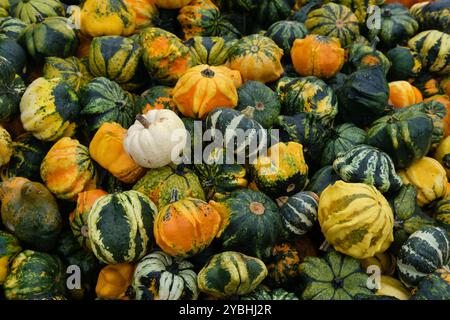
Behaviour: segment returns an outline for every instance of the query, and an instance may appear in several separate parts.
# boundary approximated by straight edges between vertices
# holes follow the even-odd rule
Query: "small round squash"
[[[397,81],[389,83],[389,104],[396,108],[400,108],[416,104],[423,101],[423,98],[421,93],[416,87],[412,86],[409,82],[405,81]]]
[[[117,300],[128,300],[127,291],[132,282],[133,274],[135,269],[135,265],[128,263],[118,263],[120,264],[109,265],[105,266],[100,272],[98,278],[95,290],[98,298],[102,299]]]
[[[385,251],[394,240],[393,236],[394,218],[392,210],[387,201],[383,196],[375,187],[360,183],[347,183],[342,181],[339,181],[329,186],[321,193],[318,212],[318,218],[322,232],[329,243],[338,251],[358,259],[364,259],[373,256],[377,253]]]
[[[398,172],[399,175],[405,184],[413,184],[417,189],[417,199],[419,206],[423,207],[436,200],[443,198],[447,193],[447,183],[448,183],[446,171],[438,161],[429,157],[424,157],[416,161],[406,168]]]
[[[88,148],[81,144],[78,140],[66,137],[60,139],[53,145],[41,163],[41,178],[49,189],[57,198],[62,199],[75,200],[79,192],[95,189],[97,180],[96,171],[93,162],[89,156]]]
[[[11,137],[8,131],[5,129],[0,125],[0,167],[1,167],[9,163],[10,160],[13,153],[13,146]]]
[[[156,21],[159,17],[159,11],[156,5],[154,0],[122,0],[126,5],[134,10],[136,14],[135,27],[135,33],[139,32],[147,27],[151,27]]]
[[[126,152],[124,148],[124,141],[127,131],[118,124],[114,122],[112,123],[103,123],[92,139],[89,146],[89,153],[92,158],[115,177],[121,181],[128,184],[135,183],[139,178],[145,174],[145,169],[139,166]]]
[[[340,71],[344,63],[345,57],[345,51],[341,47],[339,41],[334,38],[330,38],[325,36],[313,35],[309,35],[302,39],[295,39],[291,52],[291,57],[295,70],[302,76],[315,76],[324,79],[330,78]]]
[[[57,57],[47,57],[46,62],[43,68],[43,75],[46,79],[59,78],[63,79],[66,82],[78,93],[80,89],[89,83],[93,78],[89,70],[85,59],[81,60],[75,57],[70,57],[66,59],[61,58]]]
[[[19,241],[15,236],[5,231],[0,230],[0,285],[4,285],[3,284],[9,272],[10,264],[17,254],[22,251]]]
[[[294,235],[299,236],[306,234],[315,224],[317,221],[317,214],[319,198],[315,193],[308,191],[300,192],[289,197],[281,197],[276,200],[280,208],[279,209],[285,229],[290,233]]]
[[[280,77],[284,71],[280,61],[283,54],[283,49],[279,48],[273,40],[261,35],[255,34],[241,38],[234,46],[231,51],[228,65],[232,69],[239,70],[243,78],[244,82],[248,80],[255,80],[265,83],[274,81],[280,78]]]
[[[225,73],[223,72],[222,68],[205,65],[199,65],[188,70],[178,81],[173,91],[173,99],[179,110],[185,117],[199,118],[203,118],[211,111],[219,107],[227,107],[234,108],[238,102],[238,96],[237,91],[232,79]]]

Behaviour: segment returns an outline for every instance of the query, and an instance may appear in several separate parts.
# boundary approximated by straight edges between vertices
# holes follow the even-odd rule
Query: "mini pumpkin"
[[[137,164],[145,168],[158,168],[167,165],[176,160],[185,146],[187,139],[187,132],[182,121],[172,110],[152,110],[144,115],[138,115],[134,124],[129,128],[124,141],[124,147],[126,151]]]
[[[103,123],[92,139],[89,146],[90,157],[106,169],[118,179],[123,182],[130,184],[135,182],[145,173],[145,169],[136,164],[125,151],[123,144],[127,131],[118,124],[116,123]]]
[[[9,163],[10,160],[13,153],[13,146],[11,137],[8,131],[1,126],[0,127],[0,167],[1,167]]]
[[[227,107],[234,108],[238,102],[238,96],[237,91],[232,79],[223,71],[222,67],[216,67],[205,65],[199,65],[188,70],[178,81],[173,91],[173,100],[182,114],[187,117],[198,118],[204,118],[210,112],[219,107]]]
[[[293,44],[291,55],[292,60],[295,70],[302,76],[315,76],[324,79],[330,78],[340,71],[344,63],[345,57],[345,51],[341,47],[339,41],[334,38],[330,38],[326,36],[314,35],[308,35],[303,39],[296,39]]]
[[[128,300],[127,291],[132,282],[133,274],[135,269],[135,265],[130,263],[119,263],[121,264],[107,265],[100,271],[95,289],[97,298],[103,299],[116,300]]]
[[[280,78],[280,77],[284,71],[280,61],[283,54],[283,49],[279,48],[273,40],[262,35],[254,34],[240,39],[231,50],[228,64],[231,69],[239,70],[243,78],[244,82],[248,80],[256,80],[264,83],[274,81]]]
[[[165,86],[154,86],[143,92],[137,102],[137,106],[141,113],[144,114],[151,110],[160,109],[168,109],[178,113],[177,107],[173,100],[173,88]]]
[[[154,0],[123,0],[126,5],[134,10],[136,14],[135,27],[135,32],[139,32],[147,27],[150,27],[154,25],[159,17],[159,11],[156,5]]]
[[[93,161],[90,159],[88,148],[81,144],[78,140],[65,137],[57,141],[48,152],[41,164],[41,177],[47,187],[57,198],[62,199],[75,200],[79,192],[95,189],[97,180],[96,172]]]
[[[85,60],[81,60],[75,57],[70,57],[65,59],[57,57],[47,57],[45,64],[43,68],[43,75],[46,79],[61,78],[66,82],[73,88],[75,92],[80,92],[81,88],[88,84],[92,79],[92,75],[89,70],[88,66]]]
[[[405,81],[397,81],[389,83],[389,104],[396,108],[400,108],[416,104],[423,101],[423,98],[421,93],[416,87],[412,86],[409,82]]]

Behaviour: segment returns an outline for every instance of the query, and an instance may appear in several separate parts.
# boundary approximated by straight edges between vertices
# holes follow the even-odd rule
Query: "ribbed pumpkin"
[[[154,219],[154,223],[153,230],[157,245],[165,252],[171,256],[183,258],[193,256],[199,253],[209,246],[216,236],[220,234],[223,222],[221,215],[214,207],[209,205],[202,200],[191,198],[186,198],[179,200],[175,194],[171,203],[159,210]]]
[[[425,227],[413,233],[403,245],[398,255],[397,265],[400,279],[405,285],[409,287],[417,285],[425,276],[450,263],[450,238],[444,229],[435,227]]]
[[[420,33],[415,36],[408,41],[408,46],[413,50],[417,52],[421,60],[424,70],[442,75],[447,75],[450,71],[450,35],[436,30],[428,30]]]
[[[399,190],[403,184],[401,179],[396,173],[393,162],[387,154],[376,148],[362,144],[351,149],[337,157],[333,163],[333,166],[335,170],[342,179],[347,182],[363,183],[374,186],[383,193],[391,192],[395,192]]]
[[[76,94],[70,86],[58,78],[48,80],[44,78],[38,78],[30,84],[23,95],[20,103],[21,121],[25,130],[29,131],[38,139],[46,141],[53,141],[58,139],[63,136],[72,136],[76,125],[75,121],[80,111],[79,101]]]
[[[327,140],[322,154],[321,165],[324,166],[332,164],[335,159],[339,156],[345,154],[354,147],[365,143],[367,139],[367,135],[366,131],[357,127],[351,123],[345,123],[335,127],[330,130],[330,134]]]
[[[136,14],[135,27],[135,32],[138,32],[143,29],[153,26],[156,21],[159,17],[159,11],[156,5],[154,0],[123,0],[126,5],[134,10]]]
[[[215,297],[221,297],[225,298],[237,295],[246,295],[253,291],[264,279],[267,275],[267,269],[264,263],[258,259],[238,252],[226,251],[213,256],[203,268],[199,271],[197,281],[199,290]]]
[[[300,273],[299,266],[302,260],[294,245],[293,245],[288,242],[285,242],[274,246],[272,250],[270,262],[266,264],[268,271],[268,277],[263,281],[271,287],[276,288],[280,287],[288,289],[294,289],[298,282]]]
[[[61,216],[56,202],[53,196],[45,186],[39,183],[31,181],[25,178],[15,177],[3,182],[1,192],[1,203],[2,201],[1,213],[3,225],[21,241],[27,245],[38,250],[45,251],[51,250],[55,244],[56,240],[61,229]]]
[[[344,47],[352,43],[359,35],[359,23],[358,19],[351,11],[348,7],[338,4],[332,3],[324,4],[321,8],[311,11],[308,15],[305,24],[309,31],[314,34],[338,38],[342,47]]]
[[[139,44],[132,39],[119,36],[104,36],[100,37],[95,37],[90,45],[89,58],[89,68],[94,77],[105,77],[120,84],[124,84],[130,81],[135,75],[138,70],[139,63],[142,55],[142,50]]]
[[[85,117],[90,132],[93,133],[105,122],[116,122],[125,128],[129,128],[134,123],[136,114],[139,113],[133,97],[129,92],[125,91],[116,83],[103,77],[93,79],[90,83],[85,86],[80,94],[80,98],[82,106],[81,115]]]
[[[2,172],[1,171],[2,180],[6,180],[13,177],[24,177],[34,181],[40,181],[40,165],[42,161],[49,149],[50,145],[33,137],[30,133],[25,133],[16,138],[11,145],[12,149],[12,153],[8,164],[4,166]],[[6,150],[1,152],[3,159],[7,159],[8,146]],[[2,141],[6,141],[7,138],[3,138]]]
[[[285,196],[277,199],[277,202],[280,208],[279,209],[285,229],[291,234],[299,236],[305,234],[313,227],[317,220],[317,213],[319,197],[315,193],[308,191],[300,192],[289,197]]]
[[[219,9],[211,0],[193,0],[187,5],[181,8],[177,19],[181,26],[183,31],[185,40],[188,40],[196,36],[231,36],[236,37],[240,35],[240,33],[233,25],[233,24],[222,17]]]
[[[413,51],[407,47],[399,46],[395,47],[386,52],[386,56],[390,61],[392,63],[387,76],[390,81],[408,80],[409,78],[413,78],[417,77],[420,73],[422,69],[422,64],[417,54]]]
[[[417,197],[418,204],[422,207],[429,204],[434,201],[444,197],[447,193],[447,184],[448,182],[445,169],[442,166],[437,160],[428,157],[424,157],[418,160],[417,160],[405,169],[398,172],[399,175],[405,184],[411,184],[415,186],[418,192]]]
[[[22,21],[22,20],[10,17],[7,17],[0,19],[0,39],[10,39],[17,40],[21,34],[22,32],[28,25],[27,23]]]
[[[290,53],[296,39],[303,39],[307,35],[308,31],[304,24],[296,21],[284,20],[276,22],[270,26],[265,35],[270,38],[283,50],[285,54],[283,58],[286,60],[286,57],[289,57],[289,53]]]
[[[291,142],[285,143],[281,142],[272,146],[268,149],[267,154],[259,157],[251,164],[251,172],[253,180],[256,184],[257,188],[271,197],[276,198],[280,196],[285,196],[292,195],[302,190],[306,185],[308,173],[308,166],[304,159],[302,145],[296,142]]]
[[[173,101],[177,106],[179,111],[185,116],[195,118],[203,118],[211,111],[219,107],[228,107],[233,108],[237,105],[238,99],[237,91],[232,79],[223,71],[222,67],[214,67],[206,65],[199,65],[188,70],[178,81],[173,91]]]
[[[47,187],[57,198],[61,199],[76,200],[77,194],[83,191],[94,189],[96,185],[97,178],[94,164],[89,155],[88,148],[81,144],[78,140],[65,137],[57,141],[48,152],[41,164],[41,177]]]
[[[0,283],[2,286],[9,272],[9,268],[10,264],[16,256],[22,249],[18,240],[15,236],[5,231],[0,230]]]
[[[377,34],[381,41],[381,45],[385,47],[392,48],[397,44],[401,44],[406,40],[415,35],[419,27],[418,22],[412,17],[407,8],[402,5],[397,3],[387,4],[380,7],[380,29],[374,28],[369,30],[369,35],[373,37]]]
[[[267,129],[272,127],[276,121],[280,113],[281,105],[276,93],[268,87],[260,82],[249,80],[244,83],[243,85],[238,88],[238,105],[235,110],[240,111],[251,117]]]
[[[114,264],[126,262],[135,262],[144,256],[148,249],[153,246],[153,218],[156,213],[157,209],[151,200],[139,192],[131,190],[103,196],[95,202],[88,216],[88,232],[93,252],[99,260],[105,263]],[[120,242],[116,241],[119,237]]]
[[[85,60],[81,60],[75,57],[70,57],[65,59],[57,57],[47,57],[45,64],[43,68],[43,76],[47,79],[60,78],[72,87],[75,92],[78,92],[86,85],[91,81],[93,77],[88,68],[87,64]]]
[[[276,205],[268,196],[261,192],[248,189],[241,189],[232,192],[229,196],[218,200],[220,202],[210,201],[210,204],[220,213],[224,220],[224,224],[225,228],[220,238],[225,250],[239,250],[239,252],[260,258],[267,258],[270,254],[272,246],[278,241],[283,227],[280,214]]]
[[[95,290],[96,292],[97,298],[101,299],[116,300],[129,300],[128,294],[128,290],[131,284],[135,268],[135,265],[130,263],[121,263],[117,264],[113,264],[105,266],[100,272],[98,277],[96,286]]]
[[[447,111],[445,105],[437,101],[432,100],[427,102],[417,104],[412,107],[416,108],[421,111],[428,115],[432,120],[433,124],[433,128],[431,144],[430,150],[434,150],[438,145],[444,137],[445,129],[445,120],[444,120],[447,115]]]
[[[347,183],[342,181],[339,181],[329,186],[321,193],[318,212],[318,218],[322,232],[329,243],[338,251],[358,259],[363,259],[373,256],[377,253],[385,251],[389,247],[393,240],[393,235],[394,219],[392,210],[387,201],[383,196],[375,187],[360,183]],[[352,222],[348,222],[350,216]]]
[[[218,108],[208,114],[205,123],[206,130],[211,130],[211,140],[215,142],[217,147],[230,148],[239,159],[251,159],[250,162],[257,157],[260,152],[267,146],[267,133],[258,122],[248,117],[244,113],[228,108]],[[227,157],[232,156],[227,154]]]
[[[19,111],[20,100],[22,96],[26,89],[25,85],[22,78],[17,75],[13,65],[4,57],[0,56],[0,90],[2,93],[0,97],[0,121],[7,121],[11,120],[16,117]]]
[[[11,137],[7,130],[0,126],[0,167],[5,165],[9,163],[10,160],[13,153],[13,146]]]
[[[147,195],[155,204],[158,208],[162,208],[171,202],[173,193],[176,192],[180,199],[190,197],[202,200],[205,200],[205,196],[198,178],[194,172],[187,168],[180,165],[179,167],[172,165],[149,170],[133,187],[133,189]]]
[[[73,235],[77,240],[82,247],[86,249],[91,250],[88,231],[88,217],[94,203],[97,199],[103,196],[109,194],[101,189],[93,189],[95,190],[84,191],[78,194],[76,207],[74,211],[70,213],[69,219],[70,225]]]
[[[24,31],[19,40],[27,50],[30,56],[38,62],[42,62],[46,57],[53,56],[64,58],[74,55],[77,49],[79,42],[76,32],[70,27],[70,22],[67,18],[61,17],[49,17],[38,23],[28,26]]]
[[[281,141],[287,142],[291,141],[300,143],[303,147],[304,156],[307,164],[319,164],[321,154],[328,136],[329,132],[315,115],[311,113],[300,113],[294,116],[278,116],[278,123],[279,133]]]
[[[425,99],[433,96],[442,94],[442,91],[439,84],[439,80],[434,75],[427,73],[423,73],[418,76],[419,77],[414,78],[414,79],[412,83],[415,87],[419,89]]]
[[[103,123],[97,131],[90,143],[89,148],[89,152],[91,157],[104,168],[108,170],[111,174],[121,181],[128,184],[135,183],[145,173],[145,169],[136,164],[125,151],[123,144],[127,131],[118,124],[113,122],[114,123]]]
[[[378,65],[358,70],[351,74],[345,81],[343,85],[336,90],[336,94],[339,102],[339,113],[342,119],[346,122],[352,122],[358,126],[367,126],[382,115],[388,102],[389,92],[389,88],[382,67]]]
[[[274,81],[280,78],[280,77],[283,72],[283,68],[280,61],[283,55],[283,49],[280,49],[272,39],[255,33],[254,35],[246,36],[242,38],[236,43],[231,51],[229,59],[229,65],[231,69],[239,70],[243,78],[244,82],[248,80],[255,80],[265,83]]]
[[[340,71],[344,63],[345,57],[345,53],[339,42],[336,38],[330,38],[326,36],[314,35],[308,35],[303,39],[296,39],[293,44],[292,50],[290,51],[293,64],[296,71],[302,76],[315,76],[324,79],[333,77],[336,73]]]
[[[193,269],[194,265],[186,260],[174,259],[166,253],[159,251],[155,251],[145,256],[136,266],[131,286],[133,290],[135,300],[196,300],[198,296],[197,275]]]
[[[447,136],[447,137],[443,139],[437,148],[434,154],[433,158],[439,161],[439,162],[447,172],[447,178],[450,179],[450,137]]]
[[[157,109],[167,109],[171,110],[175,112],[178,110],[173,100],[173,88],[165,86],[154,86],[149,89],[143,92],[137,102],[136,101],[138,110],[143,114],[145,114],[149,111]]]
[[[392,159],[396,167],[401,168],[409,166],[414,160],[418,160],[428,153],[431,143],[433,131],[433,121],[426,113],[412,106],[402,108],[392,114],[380,118],[373,123],[368,131],[368,144],[376,147],[387,153]]]
[[[236,41],[235,39],[232,40],[228,37],[218,37],[214,36],[210,37],[202,36],[196,36],[185,42],[190,48],[191,53],[197,62],[197,64],[205,64],[213,66],[217,66],[225,64],[228,59],[230,53],[232,48]]]
[[[25,67],[27,60],[26,51],[22,47],[16,40],[10,39],[0,39],[0,56],[5,58],[13,65],[15,70],[17,74],[21,74],[25,71]]]
[[[12,262],[10,271],[3,286],[6,299],[11,300],[34,300],[51,299],[56,297],[63,296],[66,292],[66,272],[63,263],[59,257],[55,255],[29,250],[25,250],[18,255]]]
[[[438,0],[436,1],[423,1],[414,4],[410,9],[411,14],[419,23],[421,30],[440,30],[447,33],[450,31],[450,23],[449,19],[450,11],[450,2],[447,0]]]
[[[65,15],[65,8],[63,4],[58,0],[19,0],[17,1],[10,1],[11,6],[10,9],[11,16],[19,19],[29,24],[38,22],[41,19],[46,17],[63,16]]]
[[[354,300],[358,294],[371,295],[373,294],[371,290],[367,288],[368,276],[360,267],[359,261],[348,256],[343,255],[331,249],[323,258],[309,256],[300,264],[301,298],[304,300]]]
[[[412,86],[409,82],[405,81],[397,81],[389,83],[389,104],[396,108],[400,108],[416,104],[423,101],[423,98],[421,93],[416,87]]]
[[[447,112],[443,120],[444,122],[444,137],[450,135],[450,97],[446,95],[435,95],[425,99],[424,101],[428,103],[429,102],[433,102],[441,104],[444,106]]]
[[[80,25],[82,33],[92,37],[96,37],[106,35],[121,35],[126,36],[130,35],[135,31],[136,23],[136,12],[122,0],[87,0],[82,3],[80,15]]]
[[[282,113],[288,115],[294,115],[304,112],[314,114],[323,124],[330,124],[338,113],[338,102],[336,96],[331,88],[323,81],[313,76],[307,76],[309,77],[297,78],[283,77],[278,81],[276,89],[282,106]]]
[[[181,8],[186,5],[193,0],[154,0],[154,1],[158,7],[165,9],[177,9]]]
[[[143,30],[140,35],[140,42],[143,49],[143,61],[150,76],[162,83],[168,85],[175,84],[177,81],[187,70],[195,65],[195,59],[191,54],[189,48],[176,36],[169,32],[159,28],[154,28],[150,27]]]
[[[450,285],[448,281],[449,273],[447,272],[434,272],[424,277],[418,284],[414,291],[414,293],[410,300],[442,300],[447,301],[450,297]]]

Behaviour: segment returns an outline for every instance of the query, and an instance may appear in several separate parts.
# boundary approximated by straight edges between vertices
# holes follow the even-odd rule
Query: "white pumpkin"
[[[147,168],[157,168],[165,166],[177,159],[186,145],[187,137],[187,132],[183,122],[173,111],[165,109],[160,110],[152,110],[144,115],[138,115],[134,124],[129,128],[124,141],[124,147],[126,151],[135,162],[141,166]]]

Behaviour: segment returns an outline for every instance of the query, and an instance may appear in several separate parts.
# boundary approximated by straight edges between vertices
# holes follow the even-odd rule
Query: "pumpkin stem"
[[[251,212],[256,215],[263,215],[265,211],[265,208],[261,203],[257,202],[252,202],[249,207]]]
[[[170,203],[177,202],[179,199],[180,201],[179,192],[178,194],[178,189],[174,188],[171,193],[171,198]]]
[[[241,111],[241,114],[248,118],[253,119],[254,117],[255,107],[251,106],[247,106],[244,110]]]
[[[150,124],[150,123],[144,116],[139,114],[139,115],[136,116],[136,120],[140,122],[146,129],[149,128]]]
[[[286,202],[287,204],[287,202],[289,198],[288,196],[282,196],[278,198],[277,197],[276,201],[279,207],[282,207]]]
[[[209,68],[204,69],[201,73],[202,75],[203,76],[209,78],[213,78],[215,75],[214,71]]]
[[[319,248],[319,250],[324,251],[326,252],[326,250],[327,252],[330,246],[330,244],[325,240],[321,245]]]

